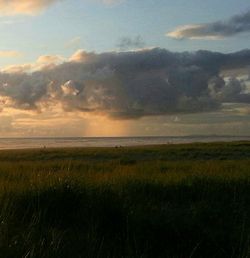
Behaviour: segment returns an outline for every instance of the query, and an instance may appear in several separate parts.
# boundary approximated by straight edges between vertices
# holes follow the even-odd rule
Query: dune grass
[[[240,257],[245,258],[250,257],[250,142],[237,142],[235,143],[220,143],[111,148],[88,148],[56,149],[22,150],[0,151],[0,257],[115,257]]]

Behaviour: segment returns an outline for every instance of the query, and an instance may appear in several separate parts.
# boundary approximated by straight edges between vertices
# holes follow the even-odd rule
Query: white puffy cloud
[[[85,62],[89,62],[93,61],[96,55],[94,53],[86,52],[85,50],[81,49],[79,50],[77,50],[69,59],[69,61],[73,62],[77,62],[81,63]]]
[[[17,73],[29,73],[40,70],[45,69],[50,69],[56,65],[60,64],[61,63],[65,60],[63,57],[56,55],[43,55],[39,57],[38,58],[34,63],[30,63],[15,65],[10,65],[2,69],[1,72],[6,73],[14,74]]]

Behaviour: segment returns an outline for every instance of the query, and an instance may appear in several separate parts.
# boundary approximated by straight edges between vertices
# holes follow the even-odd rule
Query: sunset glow
[[[228,1],[227,6],[214,0],[199,5],[193,0],[189,2],[189,8],[185,8],[186,2],[162,1],[145,1],[141,3],[128,0],[121,1],[87,0],[60,1],[54,0],[0,1],[0,28],[2,37],[0,47],[0,131],[2,137],[79,136],[187,135],[198,134],[206,135],[213,134],[248,135],[250,120],[250,54],[248,37],[250,20],[249,4],[246,0]]]

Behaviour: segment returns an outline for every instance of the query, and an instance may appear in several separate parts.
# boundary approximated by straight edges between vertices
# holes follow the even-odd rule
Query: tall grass
[[[0,257],[142,257],[250,257],[250,142],[236,143],[196,144],[124,148],[53,149],[41,150],[6,151],[0,152]]]

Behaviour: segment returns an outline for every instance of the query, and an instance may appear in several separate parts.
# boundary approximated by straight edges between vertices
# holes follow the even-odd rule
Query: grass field
[[[34,257],[68,257],[72,258],[83,257],[201,257],[250,257],[250,142],[236,142],[234,143],[220,143],[111,148],[13,150],[0,152],[0,258]]]

